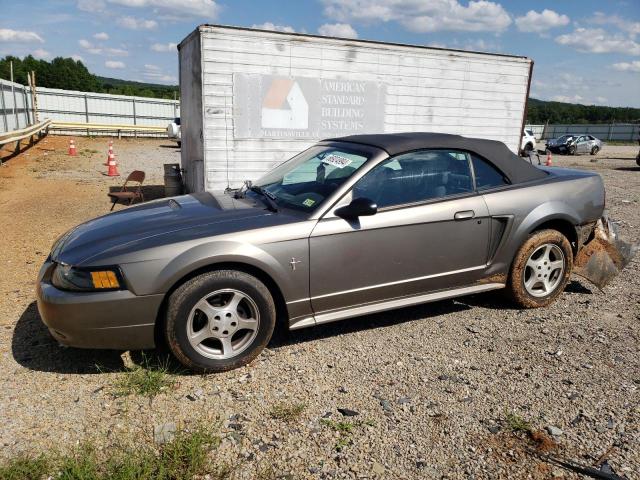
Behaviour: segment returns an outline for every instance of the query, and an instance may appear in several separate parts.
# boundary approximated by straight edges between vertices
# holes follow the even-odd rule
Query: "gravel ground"
[[[23,452],[34,455],[54,448],[69,450],[79,442],[92,441],[105,450],[129,440],[152,443],[154,428],[171,422],[182,428],[205,423],[215,424],[224,438],[216,460],[233,466],[235,478],[579,478],[536,457],[536,448],[592,466],[605,459],[617,474],[640,480],[640,262],[637,258],[603,293],[576,277],[558,302],[544,310],[516,310],[496,292],[358,318],[302,331],[278,334],[267,351],[249,366],[223,374],[204,376],[174,373],[175,385],[151,400],[136,396],[115,398],[112,388],[131,362],[140,362],[140,352],[85,351],[57,346],[42,325],[34,301],[34,278],[54,239],[73,225],[109,210],[106,190],[123,182],[102,176],[106,140],[78,138],[79,150],[99,150],[72,159],[64,155],[68,138],[50,137],[14,158],[0,172],[0,223],[2,230],[0,293],[0,460]],[[628,240],[640,241],[640,170],[633,160],[638,147],[609,146],[591,163],[591,156],[569,157],[554,156],[554,165],[596,170],[605,180],[609,210]],[[170,142],[159,140],[124,140],[114,142],[121,174],[135,168],[147,170],[149,184],[162,184],[162,163],[178,162],[179,154]],[[537,430],[538,445],[525,435],[512,433],[507,415],[516,414]],[[285,420],[272,417],[273,406],[305,404],[301,413]],[[352,422],[352,431],[341,434],[321,419]],[[359,415],[345,418],[337,409],[351,409]]]

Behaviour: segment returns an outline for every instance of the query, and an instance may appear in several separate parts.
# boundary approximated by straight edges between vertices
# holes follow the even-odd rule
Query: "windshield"
[[[571,135],[564,135],[560,137],[559,136],[558,141],[559,141],[563,142],[573,138],[573,136]]]
[[[307,212],[314,210],[341,185],[357,171],[370,157],[367,153],[354,150],[323,146],[315,146],[303,152],[275,168],[252,184],[257,188],[246,193],[257,196],[262,191],[279,206]]]

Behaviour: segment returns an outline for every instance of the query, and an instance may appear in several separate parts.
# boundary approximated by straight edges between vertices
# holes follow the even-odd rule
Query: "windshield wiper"
[[[250,186],[249,189],[254,192],[260,194],[265,203],[270,210],[274,212],[278,212],[278,206],[273,195],[260,186]]]
[[[244,198],[247,190],[251,189],[252,181],[250,180],[245,180],[243,184],[240,188],[234,189],[230,189],[227,191],[233,191],[233,197],[237,199]]]

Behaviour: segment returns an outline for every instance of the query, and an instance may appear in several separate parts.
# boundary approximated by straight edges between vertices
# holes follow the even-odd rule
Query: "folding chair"
[[[128,200],[128,205],[130,205],[136,200],[144,201],[144,197],[142,191],[141,186],[145,178],[145,172],[136,170],[130,173],[127,178],[120,192],[116,192],[108,193],[108,196],[114,201],[110,210],[111,212],[118,201],[123,201]],[[130,187],[127,191],[127,184],[130,182],[136,182],[138,183],[137,187]]]

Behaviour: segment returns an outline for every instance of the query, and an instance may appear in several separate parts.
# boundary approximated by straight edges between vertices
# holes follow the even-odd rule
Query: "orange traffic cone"
[[[110,156],[114,154],[113,149],[112,143],[111,140],[109,145],[107,159],[104,165],[108,166],[109,162],[109,160]]]
[[[120,175],[117,169],[117,165],[114,154],[110,153],[109,155],[107,176],[113,177],[114,176],[120,176]]]
[[[75,156],[77,155],[77,151],[74,140],[72,138],[69,143],[68,155],[71,156]]]
[[[552,165],[552,158],[551,151],[549,150],[547,150],[547,157],[546,161],[545,166],[551,167]]]

